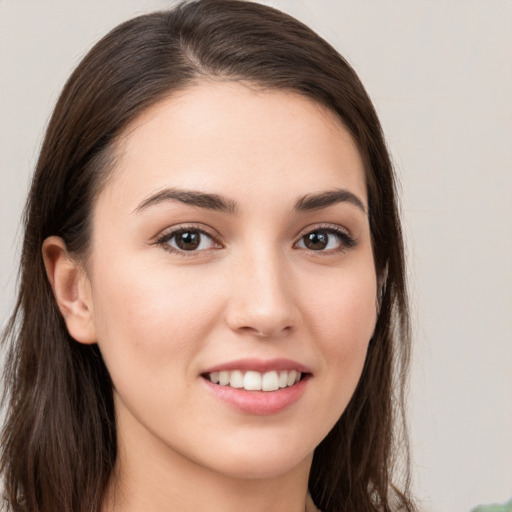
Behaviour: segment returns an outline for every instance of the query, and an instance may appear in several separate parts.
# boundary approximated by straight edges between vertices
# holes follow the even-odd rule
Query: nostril
[[[290,334],[298,326],[300,315],[297,309],[293,304],[287,303],[278,303],[269,299],[268,303],[262,303],[261,298],[253,301],[245,300],[231,300],[226,313],[225,320],[230,329],[240,334],[255,336],[264,338],[285,336]]]
[[[275,336],[281,336],[290,332],[293,328],[292,326],[278,327],[277,328],[271,327],[260,327],[260,328],[248,326],[243,326],[237,329],[240,332],[264,338],[267,338]]]

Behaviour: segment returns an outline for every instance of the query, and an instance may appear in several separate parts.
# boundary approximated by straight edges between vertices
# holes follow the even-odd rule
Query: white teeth
[[[274,391],[279,389],[278,375],[276,371],[271,371],[263,374],[261,388],[264,391]]]
[[[243,375],[241,371],[237,370],[234,370],[236,371],[231,372],[230,381],[229,380],[229,385],[234,388],[242,388],[243,386]]]
[[[287,387],[288,373],[287,371],[281,371],[279,374],[279,387],[282,388]]]
[[[219,384],[223,386],[228,385],[230,381],[230,377],[229,372],[225,371],[221,371],[220,373],[219,371]]]
[[[295,382],[297,373],[295,370],[291,370],[288,375],[287,384],[289,386],[293,385]]]
[[[249,390],[261,390],[261,385],[262,377],[260,373],[253,371],[249,371],[245,373],[243,380],[243,385],[244,389]]]
[[[301,373],[295,370],[287,371],[270,371],[263,374],[255,371],[248,371],[244,373],[240,370],[228,371],[212,372],[208,374],[209,379],[212,383],[239,389],[242,388],[249,391],[264,391],[268,392],[291,386],[300,381],[301,377]]]

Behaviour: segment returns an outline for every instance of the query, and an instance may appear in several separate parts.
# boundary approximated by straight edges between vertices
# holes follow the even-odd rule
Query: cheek
[[[373,334],[377,316],[376,289],[376,277],[372,266],[368,265],[357,272],[341,271],[338,279],[334,277],[326,281],[324,286],[318,289],[310,299],[309,313],[312,317],[311,322],[319,332],[318,339],[323,340],[331,346],[333,350],[337,349],[341,351],[355,349],[360,345],[366,345]]]
[[[364,271],[344,274],[339,280],[333,280],[324,287],[323,293],[318,293],[311,298],[309,311],[310,323],[315,329],[313,335],[317,342],[317,348],[322,365],[321,373],[326,376],[325,387],[332,411],[332,422],[336,421],[347,405],[359,381],[364,364],[369,342],[373,334],[377,317],[376,292],[376,281],[373,266],[368,266]]]
[[[215,298],[204,293],[196,286],[191,286],[186,273],[170,273],[167,268],[137,264],[133,261],[122,261],[117,258],[115,266],[98,261],[93,290],[94,318],[97,330],[98,343],[111,373],[115,374],[118,370],[150,374],[159,369],[175,372],[178,362],[191,357],[200,350],[201,343],[215,318]]]

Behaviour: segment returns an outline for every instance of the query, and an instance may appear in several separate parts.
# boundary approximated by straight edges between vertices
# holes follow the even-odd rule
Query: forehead
[[[264,194],[282,200],[312,192],[340,187],[352,189],[366,204],[366,188],[363,163],[355,143],[337,115],[313,100],[289,91],[266,90],[246,84],[227,82],[204,82],[180,91],[161,101],[137,118],[125,131],[119,141],[116,169],[104,192],[108,195],[134,201],[141,196],[156,189],[172,186],[248,197]]]

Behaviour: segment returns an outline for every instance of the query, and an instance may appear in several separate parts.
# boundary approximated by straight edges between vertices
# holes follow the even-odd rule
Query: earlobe
[[[45,240],[42,247],[43,257],[47,275],[52,288],[55,299],[71,336],[80,343],[91,344],[96,342],[96,334],[94,325],[92,297],[89,280],[82,265],[69,256],[65,243],[61,237],[53,236]]]

